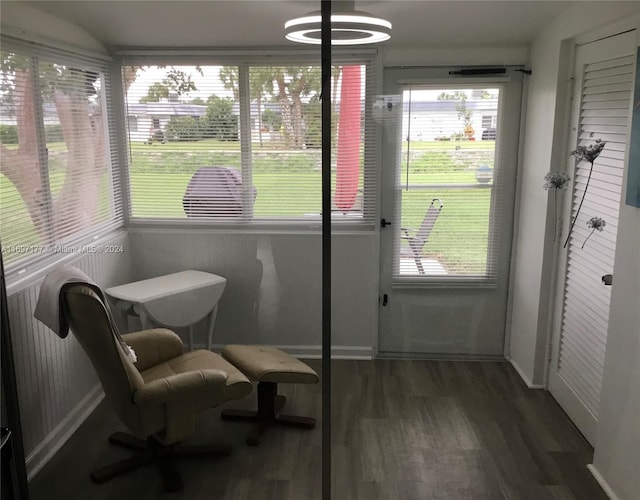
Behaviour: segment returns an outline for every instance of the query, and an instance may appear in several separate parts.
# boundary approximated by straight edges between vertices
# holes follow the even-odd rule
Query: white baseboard
[[[332,346],[332,359],[356,359],[369,360],[373,359],[374,352],[372,346]],[[322,356],[322,347],[319,345],[273,345],[277,348],[289,354],[298,358],[309,359],[320,359]],[[212,349],[219,351],[226,346],[222,344],[214,344]],[[194,346],[197,348],[206,348],[204,344]]]
[[[76,405],[73,409],[26,458],[27,477],[30,481],[42,468],[59,450],[94,410],[104,397],[104,393],[99,383]]]
[[[527,386],[528,388],[533,389],[547,389],[543,384],[533,384],[516,362],[511,358],[507,359],[513,367]]]
[[[615,493],[608,483],[593,464],[588,464],[587,467],[588,469],[607,495],[611,500],[619,500],[619,497]]]

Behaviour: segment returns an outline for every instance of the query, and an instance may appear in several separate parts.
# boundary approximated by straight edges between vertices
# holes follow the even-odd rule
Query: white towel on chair
[[[64,338],[68,335],[69,325],[64,304],[64,287],[73,284],[80,284],[90,287],[99,297],[105,309],[115,337],[121,344],[125,352],[133,361],[137,361],[135,353],[132,348],[125,343],[120,335],[116,324],[113,318],[104,294],[101,289],[93,280],[80,270],[72,266],[60,266],[47,275],[41,284],[38,299],[33,316],[44,324],[60,337]]]
[[[46,325],[60,337],[65,338],[68,334],[69,328],[61,293],[64,286],[68,284],[78,283],[89,285],[102,299],[102,293],[96,283],[84,273],[75,267],[69,266],[62,266],[55,269],[45,277],[40,287],[38,299],[34,313],[34,317]]]

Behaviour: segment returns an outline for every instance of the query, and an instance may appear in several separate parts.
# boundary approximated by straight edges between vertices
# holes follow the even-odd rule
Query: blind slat
[[[0,107],[0,121],[4,128],[0,138],[5,148],[6,173],[0,176],[0,231],[7,270],[11,277],[27,267],[35,269],[43,258],[56,258],[59,253],[83,252],[83,242],[122,224],[122,207],[119,186],[115,180],[112,163],[116,157],[112,139],[114,130],[109,113],[111,103],[107,61],[39,46],[25,46],[10,41],[3,45],[3,82],[6,88]]]
[[[127,104],[126,108],[130,153],[129,174],[131,219],[139,221],[156,219],[213,224],[235,224],[244,225],[307,221],[318,225],[321,219],[320,70],[318,65],[296,66],[184,66],[123,67]],[[373,134],[365,133],[366,102],[373,93],[374,79],[369,77],[372,62],[334,66],[332,87],[334,108],[333,183],[333,221],[373,226],[375,213],[375,144]]]
[[[496,279],[497,265],[497,241],[501,227],[501,202],[502,170],[497,161],[496,142],[501,88],[445,88],[428,90],[417,87],[407,87],[402,94],[402,145],[397,173],[395,195],[397,201],[394,216],[393,272],[392,279],[401,281],[404,277],[466,277],[490,281]]]

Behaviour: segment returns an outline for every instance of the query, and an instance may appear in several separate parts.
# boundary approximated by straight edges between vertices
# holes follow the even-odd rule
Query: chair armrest
[[[198,392],[217,387],[220,389],[220,394],[223,395],[225,391],[228,374],[222,370],[212,369],[206,369],[176,374],[154,380],[144,385],[136,391],[133,398],[135,403],[140,404],[154,403],[159,404],[165,403],[179,398],[183,398],[187,399]]]
[[[123,340],[134,350],[137,358],[135,365],[138,370],[142,371],[174,358],[183,354],[184,350],[183,342],[177,334],[170,330],[162,328],[157,328],[122,335]]]

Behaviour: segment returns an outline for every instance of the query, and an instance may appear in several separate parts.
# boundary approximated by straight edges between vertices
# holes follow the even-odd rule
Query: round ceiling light
[[[392,26],[390,22],[363,12],[353,11],[331,14],[332,45],[353,45],[377,43],[390,39]],[[316,44],[321,44],[321,17],[319,13],[314,13],[290,20],[285,23],[285,36],[288,40],[299,43]]]

